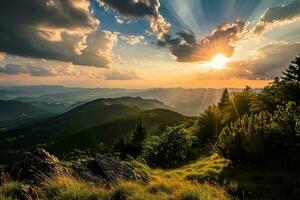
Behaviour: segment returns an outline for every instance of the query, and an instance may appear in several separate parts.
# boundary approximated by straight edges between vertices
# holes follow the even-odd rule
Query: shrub
[[[193,158],[193,146],[197,138],[186,131],[186,130],[179,126],[176,127],[168,128],[165,133],[162,134],[161,137],[155,136],[149,138],[145,142],[143,149],[143,156],[149,165],[156,167],[163,167],[167,168],[174,167],[178,166],[187,162]]]
[[[284,107],[280,105],[273,115],[266,112],[263,112],[249,116],[245,115],[240,119],[223,129],[219,137],[216,147],[217,152],[223,156],[235,162],[262,161],[269,161],[280,158],[288,154],[292,151],[298,151],[296,142],[297,132],[297,122],[299,119],[299,108],[297,108],[295,103],[290,102]]]

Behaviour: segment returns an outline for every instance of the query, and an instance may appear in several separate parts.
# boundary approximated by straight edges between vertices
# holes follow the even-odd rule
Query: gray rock
[[[33,187],[32,187],[29,185],[23,184],[21,185],[17,188],[14,190],[12,195],[13,199],[18,200],[38,200],[39,198],[36,192]]]
[[[78,161],[73,164],[73,168],[76,174],[81,178],[85,180],[97,183],[102,182],[115,183],[119,181],[120,180],[140,180],[144,181],[145,179],[142,175],[137,172],[130,166],[114,160],[108,157],[103,155],[97,154],[94,160],[86,160]]]
[[[67,169],[63,167],[58,163],[59,161],[56,157],[50,154],[46,151],[43,149],[37,149],[37,150],[30,152],[25,153],[22,160],[14,163],[12,165],[10,168],[10,174],[15,180],[26,181],[34,184],[42,182],[42,181],[50,179],[56,176],[65,175],[69,174],[68,173]]]

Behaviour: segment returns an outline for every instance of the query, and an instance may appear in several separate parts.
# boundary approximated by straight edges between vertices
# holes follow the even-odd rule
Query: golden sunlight
[[[226,64],[228,63],[230,59],[227,57],[221,54],[219,54],[217,55],[213,58],[211,62],[207,63],[207,67],[208,66],[214,69],[218,70],[226,68]]]

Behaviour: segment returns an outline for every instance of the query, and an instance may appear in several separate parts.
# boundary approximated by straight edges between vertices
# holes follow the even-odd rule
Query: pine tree
[[[292,61],[287,70],[284,71],[283,74],[281,83],[283,87],[284,94],[287,98],[288,96],[286,103],[289,101],[293,101],[297,103],[300,103],[300,56],[298,56]]]
[[[133,144],[137,144],[140,145],[146,138],[146,132],[145,127],[144,127],[141,119],[139,119],[139,121],[133,134],[132,142]]]
[[[282,78],[284,81],[293,82],[300,86],[300,56],[298,56],[292,61],[288,68],[288,69],[283,72],[283,76]]]
[[[220,110],[221,110],[225,108],[228,104],[230,101],[230,94],[227,88],[223,91],[219,104],[218,102],[218,106]]]

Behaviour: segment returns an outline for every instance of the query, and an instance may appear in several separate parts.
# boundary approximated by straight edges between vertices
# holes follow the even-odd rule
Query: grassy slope
[[[44,200],[47,195],[48,199],[65,200],[93,200],[91,199],[116,200],[128,199],[133,200],[165,200],[169,199],[180,200],[229,200],[230,198],[224,189],[214,184],[204,183],[199,183],[195,181],[188,180],[186,177],[192,173],[209,173],[210,170],[220,171],[222,167],[226,166],[227,161],[215,155],[205,159],[202,159],[192,164],[177,169],[169,170],[152,169],[142,164],[135,161],[131,163],[138,170],[149,175],[148,183],[144,183],[136,181],[123,181],[110,187],[98,185],[98,186],[68,177],[59,177],[52,181],[47,182],[43,188],[38,190],[40,198]],[[5,185],[5,194],[0,189],[0,196],[8,196],[11,194],[9,190],[14,188],[17,183]]]
[[[231,168],[229,161],[222,158],[215,153],[207,157],[201,158],[197,161],[179,168],[168,170],[152,169],[136,161],[130,163],[139,171],[149,176],[148,183],[143,183],[136,181],[124,181],[110,187],[102,186],[96,186],[82,181],[67,177],[60,177],[47,183],[43,188],[39,190],[40,197],[51,196],[50,199],[65,200],[89,200],[93,199],[114,200],[124,199],[137,200],[164,200],[168,199],[181,200],[224,200],[235,199],[258,200],[280,200],[284,199],[295,200],[299,198],[299,172],[271,169],[267,170],[263,169],[245,168]],[[8,196],[11,195],[11,190],[21,183],[13,182],[4,185],[0,187],[0,199],[9,199]],[[235,196],[230,198],[229,193]],[[222,178],[225,174],[226,180]],[[215,180],[220,183],[214,183]],[[56,197],[50,195],[56,194]],[[229,168],[231,172],[227,172]]]

